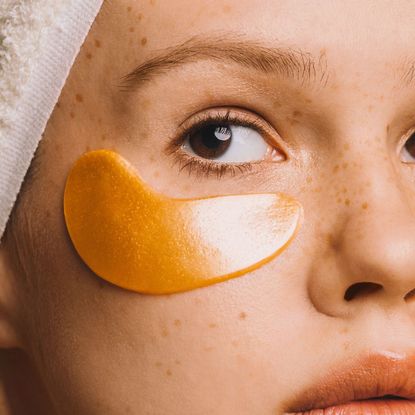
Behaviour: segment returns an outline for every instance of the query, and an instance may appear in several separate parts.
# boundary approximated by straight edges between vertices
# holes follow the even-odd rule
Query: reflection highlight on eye
[[[267,122],[257,115],[241,109],[233,110],[223,108],[205,113],[199,114],[186,123],[179,135],[173,142],[169,149],[168,153],[174,153],[176,160],[181,166],[180,170],[186,168],[189,172],[204,173],[208,176],[215,172],[218,178],[230,171],[234,176],[237,172],[241,173],[262,161],[282,161],[286,159],[285,153],[281,150],[275,138],[278,134]]]
[[[401,151],[401,160],[406,163],[415,163],[415,133],[412,133],[411,135],[406,141]]]

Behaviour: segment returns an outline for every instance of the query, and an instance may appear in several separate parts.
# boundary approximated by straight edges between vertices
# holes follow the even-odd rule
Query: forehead
[[[109,10],[104,16],[118,25],[117,30],[130,33],[128,41],[121,42],[126,36],[117,37],[121,47],[127,49],[132,61],[136,64],[143,62],[154,52],[182,43],[196,36],[240,37],[242,42],[246,39],[258,40],[270,46],[301,48],[317,57],[324,55],[329,65],[331,72],[340,78],[361,78],[379,82],[390,76],[391,71],[397,74],[399,78],[411,78],[414,71],[412,66],[415,29],[412,19],[415,9],[415,2],[405,1],[394,2],[379,0],[354,1],[298,0],[264,0],[260,2],[252,0],[212,0],[208,2],[200,0],[173,0],[169,1],[153,0],[142,2],[134,0],[108,0],[106,6]]]
[[[212,0],[208,2],[203,0],[176,0],[166,1],[156,0],[144,2],[133,0],[111,1],[111,8],[125,7],[130,12],[131,22],[145,27],[151,37],[152,46],[164,47],[176,42],[180,42],[196,34],[206,33],[231,32],[243,34],[249,37],[266,39],[285,44],[300,44],[309,49],[319,48],[323,45],[328,48],[341,48],[346,51],[361,52],[367,55],[394,54],[400,50],[411,50],[415,36],[415,31],[412,17],[415,10],[415,2],[407,1],[394,2],[381,0],[350,1],[336,0],[331,1],[321,0],[308,1],[304,0],[263,0],[259,2],[254,0]]]

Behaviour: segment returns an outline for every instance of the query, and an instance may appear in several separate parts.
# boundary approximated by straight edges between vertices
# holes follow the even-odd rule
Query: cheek
[[[125,290],[96,277],[77,255],[66,232],[61,203],[58,196],[50,198],[49,210],[56,213],[38,220],[38,229],[46,229],[37,243],[44,248],[37,260],[37,283],[39,288],[30,300],[33,321],[30,347],[49,389],[64,413],[112,414],[127,413],[208,413],[213,410],[211,396],[223,396],[224,413],[270,413],[278,399],[275,390],[282,396],[289,383],[284,381],[290,372],[289,363],[298,359],[299,350],[295,347],[297,332],[303,328],[303,317],[293,305],[291,299],[296,282],[288,271],[290,254],[271,262],[241,278],[232,279],[209,287],[170,295],[145,295]],[[241,397],[236,409],[233,397],[236,390]],[[254,407],[261,395],[261,407]]]
[[[36,331],[43,337],[39,361],[41,371],[47,378],[48,386],[63,408],[68,408],[67,413],[102,413],[102,407],[108,408],[108,414],[125,413],[127,405],[133,413],[146,413],[153,404],[153,413],[209,413],[210,396],[222,396],[224,405],[235,405],[231,390],[245,394],[237,413],[247,413],[242,406],[246,404],[253,414],[259,412],[252,406],[258,395],[271,405],[276,402],[275,390],[284,391],[282,381],[288,374],[287,362],[295,335],[293,328],[293,317],[285,321],[290,306],[283,298],[290,298],[283,283],[271,285],[266,282],[276,279],[272,268],[258,272],[250,278],[235,279],[207,288],[166,296],[145,296],[123,290],[85,275],[89,271],[80,269],[62,269],[48,278],[60,281],[60,287],[44,287],[40,320]],[[227,413],[233,413],[230,406]],[[91,280],[95,283],[83,283]]]

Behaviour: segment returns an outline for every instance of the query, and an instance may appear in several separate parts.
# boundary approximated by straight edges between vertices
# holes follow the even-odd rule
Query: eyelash
[[[270,135],[260,122],[244,114],[236,114],[230,108],[224,112],[219,110],[215,113],[203,113],[196,116],[190,127],[184,127],[169,143],[166,149],[166,153],[174,158],[173,164],[179,165],[179,172],[187,170],[189,175],[195,174],[197,178],[201,176],[208,177],[214,176],[219,179],[226,175],[233,177],[253,170],[254,166],[259,164],[260,161],[241,163],[232,163],[218,162],[191,155],[182,149],[183,144],[188,137],[199,129],[217,123],[224,123],[253,128],[263,136],[268,136]]]

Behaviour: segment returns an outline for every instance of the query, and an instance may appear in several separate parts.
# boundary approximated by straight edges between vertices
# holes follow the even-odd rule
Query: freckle
[[[135,28],[134,27],[130,27],[129,29],[129,33],[130,31],[131,33],[135,31]]]
[[[368,110],[370,113],[373,109],[373,106],[371,105],[368,106]]]
[[[336,164],[333,169],[333,171],[332,169],[333,173],[335,173],[339,170],[340,166],[337,164]]]
[[[95,40],[95,44],[94,42],[96,48],[100,48],[101,46],[101,42],[99,40]]]
[[[83,96],[80,94],[76,94],[76,95],[75,97],[77,102],[82,103],[83,101]]]
[[[162,337],[168,337],[169,335],[169,333],[167,329],[163,329],[162,332]]]
[[[388,123],[386,127],[386,131],[388,134],[390,130],[390,126]]]
[[[101,137],[102,142],[103,141],[106,141],[106,136],[104,133]]]
[[[239,315],[239,319],[241,320],[245,320],[247,316],[245,312],[241,312]]]
[[[366,210],[368,208],[368,204],[369,203],[365,202],[364,203],[363,202],[361,206],[362,208],[362,209]]]
[[[343,169],[347,169],[348,165],[348,163],[346,162],[342,164]]]
[[[345,149],[343,150],[347,150],[346,151],[350,149],[350,146],[347,142],[346,144],[344,144],[343,148]]]
[[[157,367],[161,367],[162,365],[162,363],[158,361],[155,363],[156,368]]]
[[[87,152],[91,151],[91,147],[88,145],[87,144],[86,149]]]
[[[180,327],[181,325],[181,321],[178,319],[177,318],[174,322],[174,324],[176,327]]]
[[[156,160],[154,155],[152,155],[149,157],[149,161],[152,163],[154,163]]]
[[[349,199],[345,199],[345,205],[349,206],[350,204],[350,200]]]
[[[180,360],[177,360],[176,358],[175,363],[177,365],[181,365],[181,364]]]
[[[302,112],[297,110],[296,109],[293,113],[293,116],[296,117],[300,117],[302,116]]]
[[[310,176],[308,176],[306,180],[307,183],[311,183],[312,181],[312,177]]]
[[[143,17],[143,14],[141,13],[139,13],[137,17],[139,21],[141,21]]]
[[[211,323],[207,326],[210,328],[216,328],[217,326],[217,324],[215,323]]]
[[[172,371],[169,369],[166,370],[166,375],[169,376],[173,375],[172,374]]]
[[[147,44],[147,38],[145,37],[144,36],[141,40],[141,45],[144,46]]]
[[[147,99],[146,99],[142,101],[141,106],[142,109],[146,109],[146,110],[150,108],[151,104],[151,101]]]
[[[342,203],[343,198],[342,200],[342,198],[338,198],[337,201],[337,203]]]
[[[89,52],[86,54],[86,58],[88,59],[92,59],[93,55]]]
[[[75,118],[75,114],[72,112],[70,112],[70,116],[73,120]]]
[[[51,216],[51,212],[48,210],[46,210],[45,214],[46,218],[50,218]]]
[[[155,0],[150,0],[150,5],[155,5]]]
[[[232,10],[231,6],[227,5],[224,5],[223,10],[224,13],[228,13]]]
[[[330,245],[333,244],[333,240],[334,240],[332,233],[327,233],[325,236],[326,240]]]
[[[127,8],[127,12],[131,12],[132,11],[132,7],[130,6],[128,7]]]
[[[313,102],[312,99],[306,98],[305,101],[306,103],[311,104]]]
[[[97,122],[99,123],[97,124],[102,124],[102,118],[98,118]]]
[[[61,105],[59,101],[56,103],[56,108],[59,108],[57,109],[61,108]]]

